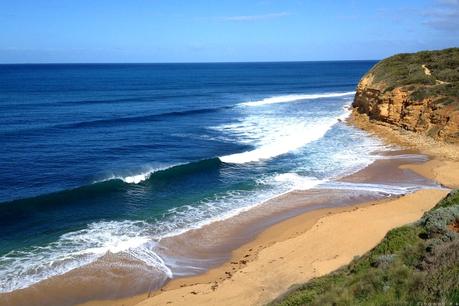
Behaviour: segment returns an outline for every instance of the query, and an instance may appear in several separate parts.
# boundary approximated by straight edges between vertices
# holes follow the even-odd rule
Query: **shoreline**
[[[286,292],[296,284],[304,283],[310,279],[329,273],[348,263],[356,256],[363,255],[381,240],[390,229],[408,223],[414,222],[449,192],[445,190],[422,190],[394,199],[389,199],[356,205],[350,207],[316,211],[297,216],[268,228],[252,242],[235,251],[233,258],[229,264],[213,269],[202,275],[171,281],[159,291],[135,305],[145,306],[154,305],[236,305],[259,305],[267,303]],[[228,275],[231,264],[237,261],[243,253],[258,247],[259,248],[255,259]],[[223,271],[228,276],[221,280],[215,280]],[[108,305],[122,305],[119,301],[106,301]],[[274,237],[278,238],[273,244],[262,245]],[[97,300],[94,304],[88,303],[83,305],[105,305]],[[367,219],[356,227],[355,222]],[[125,299],[122,304],[127,306],[129,300]],[[361,232],[361,227],[365,227],[365,233]],[[416,200],[416,206],[409,203]],[[340,228],[338,233],[336,228],[338,224]]]
[[[177,305],[193,303],[213,305],[223,303],[229,304],[240,303],[259,304],[268,302],[287,291],[293,284],[305,282],[311,278],[329,273],[348,263],[355,256],[362,255],[379,242],[391,228],[416,221],[426,211],[433,207],[449,191],[438,189],[418,190],[418,191],[393,198],[371,201],[340,207],[319,209],[302,213],[268,227],[251,240],[234,250],[230,260],[201,274],[173,279],[169,281],[159,290],[126,298],[113,300],[96,300],[81,304],[81,306],[106,305],[155,305],[170,304]],[[296,247],[279,249],[280,245],[303,239],[321,240],[317,237],[312,237],[311,232],[323,229],[325,225],[332,226],[338,224],[342,225],[342,221],[347,218],[355,218],[359,215],[368,217],[377,214],[385,220],[376,233],[365,235],[365,244],[354,243],[353,250],[346,250],[354,255],[338,253],[328,264],[312,270],[299,272],[304,275],[299,277],[297,271],[278,271],[267,278],[262,278],[266,283],[271,282],[278,284],[276,288],[263,288],[263,285],[253,286],[262,274],[260,268],[268,264],[265,259],[275,253],[285,255],[278,257],[287,260],[287,254],[295,252]],[[365,127],[361,122],[357,124],[353,115],[350,123],[369,132],[391,144],[399,145],[405,148],[413,149],[432,158],[422,163],[404,163],[399,166],[399,170],[408,170],[433,180],[448,188],[456,188],[459,165],[454,158],[454,150],[449,147],[442,151],[425,150],[414,143],[408,143],[405,138],[398,139],[396,131],[389,135],[387,131],[388,127],[373,127],[373,123],[367,122]],[[454,173],[448,176],[443,175],[445,167],[454,167]],[[288,280],[280,281],[286,274],[297,275]],[[410,205],[410,201],[417,202],[416,206]],[[309,262],[304,260],[303,268]],[[404,211],[400,211],[400,206],[404,206]],[[309,261],[310,268],[314,261]],[[316,262],[321,258],[315,258]]]

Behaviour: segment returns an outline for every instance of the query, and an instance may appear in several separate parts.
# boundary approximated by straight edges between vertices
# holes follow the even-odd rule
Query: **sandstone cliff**
[[[359,82],[353,105],[355,113],[366,114],[372,121],[379,121],[408,130],[428,135],[434,138],[453,143],[459,143],[459,48],[454,48],[438,51],[425,51],[412,54],[399,54],[386,59],[375,65]]]

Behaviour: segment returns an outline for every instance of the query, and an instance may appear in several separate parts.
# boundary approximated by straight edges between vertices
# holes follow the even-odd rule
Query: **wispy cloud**
[[[435,6],[424,12],[425,19],[424,24],[438,30],[446,31],[451,32],[459,32],[459,0],[435,0]]]
[[[290,13],[286,12],[280,12],[276,13],[273,13],[257,15],[244,15],[230,16],[218,17],[217,19],[225,21],[234,21],[238,22],[251,21],[265,20],[270,19],[275,19],[285,17],[291,15]]]
[[[450,5],[459,5],[459,0],[438,0],[438,2],[443,4]]]

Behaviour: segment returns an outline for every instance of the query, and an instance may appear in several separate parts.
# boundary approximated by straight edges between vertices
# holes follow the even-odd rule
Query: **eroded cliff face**
[[[370,119],[383,122],[408,130],[424,134],[440,140],[452,143],[459,143],[459,110],[456,103],[451,103],[446,105],[438,102],[439,97],[424,97],[420,99],[415,99],[412,94],[414,90],[419,90],[423,86],[435,86],[433,85],[406,85],[392,88],[391,90],[384,82],[376,82],[374,74],[370,71],[361,80],[358,85],[353,105],[355,112],[368,115]],[[455,100],[459,97],[451,97]]]

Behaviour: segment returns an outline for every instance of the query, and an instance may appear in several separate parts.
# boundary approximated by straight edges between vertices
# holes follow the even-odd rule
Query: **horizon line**
[[[112,64],[119,64],[123,65],[136,64],[230,64],[259,63],[292,63],[315,62],[342,62],[375,61],[379,61],[382,59],[358,59],[352,60],[346,59],[348,60],[303,60],[269,61],[215,61],[189,62],[185,61],[169,62],[24,62],[4,63],[0,63],[0,65],[89,65]]]

